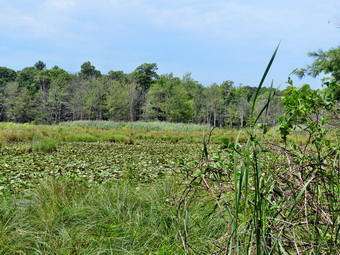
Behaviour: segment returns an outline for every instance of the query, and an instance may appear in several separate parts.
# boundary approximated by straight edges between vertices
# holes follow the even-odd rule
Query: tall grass
[[[146,140],[155,139],[177,143],[179,141],[200,143],[207,127],[203,125],[197,125],[174,123],[163,123],[159,122],[151,123],[142,122],[130,123],[126,123],[128,126],[123,123],[108,122],[102,121],[82,121],[78,122],[72,122],[57,126],[45,125],[18,124],[14,123],[1,123],[0,128],[0,144],[23,142],[30,142],[37,143],[44,140],[56,140],[56,142],[90,142],[105,141],[132,144],[139,140]],[[233,136],[234,131],[230,131],[230,135]],[[218,141],[219,139],[214,140]]]
[[[151,185],[143,185],[125,181],[89,187],[86,183],[74,179],[64,178],[57,179],[47,179],[29,193],[25,198],[4,200],[0,200],[0,254],[185,254],[179,234],[175,203],[177,192],[179,188],[175,179],[167,179],[162,182]],[[198,244],[202,240],[214,240],[223,226],[218,218],[203,219],[200,211],[210,209],[203,203],[193,203],[187,213],[180,218],[181,221],[188,221],[188,214],[193,221],[211,221],[205,228],[195,227],[190,230],[196,233],[190,240]],[[200,245],[198,251],[207,254],[212,247]]]
[[[189,124],[181,123],[159,122],[144,122],[140,121],[134,122],[125,122],[103,121],[75,121],[71,122],[63,122],[58,125],[65,126],[71,126],[88,127],[106,129],[128,129],[141,130],[164,131],[189,132],[197,132],[208,131],[210,127],[209,125]]]
[[[49,138],[45,138],[38,141],[33,142],[32,145],[32,150],[37,151],[43,152],[50,153],[57,151],[58,141],[57,139]]]

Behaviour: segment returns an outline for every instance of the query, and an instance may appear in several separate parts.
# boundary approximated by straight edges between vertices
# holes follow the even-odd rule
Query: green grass
[[[58,125],[65,126],[69,126],[88,127],[104,129],[127,129],[140,130],[165,131],[188,132],[198,132],[209,131],[210,127],[209,125],[189,124],[181,123],[159,122],[144,122],[140,121],[136,122],[125,122],[103,121],[75,121],[71,122],[63,122]]]
[[[58,144],[58,140],[51,138],[44,138],[40,140],[39,141],[33,142],[32,146],[32,150],[42,152],[51,153],[57,151]]]
[[[179,227],[178,220],[186,221],[190,230],[194,235],[191,240],[200,244],[203,239],[207,246],[202,244],[196,248],[201,252],[209,252],[213,247],[208,244],[223,232],[223,225],[218,217],[212,217],[202,218],[209,207],[206,203],[193,203],[185,216],[177,217],[177,208],[175,204],[180,187],[175,179],[165,179],[161,182],[150,185],[145,185],[127,181],[115,182],[104,185],[97,185],[90,188],[83,182],[67,178],[49,179],[42,182],[22,198],[15,199],[11,197],[0,202],[0,254],[186,254],[181,239],[181,234],[184,230]],[[203,228],[188,221],[205,222]]]

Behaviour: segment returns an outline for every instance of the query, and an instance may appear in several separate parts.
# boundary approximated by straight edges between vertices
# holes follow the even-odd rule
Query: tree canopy
[[[145,63],[139,66],[131,73],[111,70],[107,74],[103,74],[89,61],[82,63],[80,73],[71,74],[57,66],[48,69],[45,63],[40,60],[33,65],[18,71],[5,67],[0,67],[0,120],[5,121],[47,123],[57,123],[61,121],[78,120],[109,120],[122,121],[151,120],[178,122],[203,123],[215,126],[243,127],[249,123],[252,109],[259,110],[266,104],[268,96],[274,91],[277,95],[272,101],[271,106],[261,121],[274,125],[282,112],[281,91],[272,88],[262,87],[257,95],[257,87],[249,85],[235,85],[233,81],[227,80],[219,84],[214,83],[209,86],[204,86],[192,78],[189,72],[180,77],[176,77],[173,73],[165,74],[157,74],[158,67],[156,63]],[[296,69],[294,73],[301,77],[308,75],[315,77],[323,73],[329,76],[322,80],[325,87],[322,92],[325,98],[339,100],[340,58],[340,47],[326,51],[321,50],[308,54],[316,60],[304,68]],[[255,95],[258,99],[256,105],[252,106]]]

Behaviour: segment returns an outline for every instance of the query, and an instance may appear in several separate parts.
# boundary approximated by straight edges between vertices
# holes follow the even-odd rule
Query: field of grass
[[[230,130],[216,129],[211,134],[207,126],[164,123],[75,122],[54,126],[39,126],[26,124],[0,123],[0,254],[255,254],[335,254],[339,245],[340,220],[339,215],[340,176],[339,171],[339,137],[337,132],[329,133],[323,151],[316,151],[305,133],[292,133],[286,143],[281,142],[275,128],[264,134],[261,129],[251,130]]]

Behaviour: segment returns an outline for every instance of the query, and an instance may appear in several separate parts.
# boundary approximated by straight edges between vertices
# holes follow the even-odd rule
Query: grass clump
[[[95,136],[88,134],[71,134],[66,137],[66,141],[71,142],[93,142],[98,141],[98,137],[97,139]]]
[[[32,150],[35,151],[41,152],[50,153],[57,151],[58,143],[59,143],[57,139],[53,138],[44,138],[42,139],[37,141],[32,144]]]

